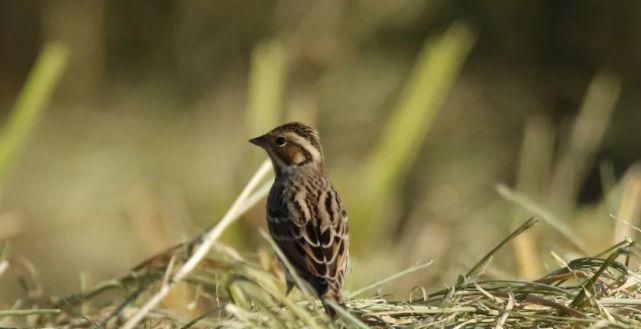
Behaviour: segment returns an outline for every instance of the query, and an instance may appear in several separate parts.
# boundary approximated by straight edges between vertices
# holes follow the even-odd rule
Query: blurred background
[[[199,233],[221,217],[266,155],[246,140],[288,119],[313,123],[320,130],[329,171],[350,212],[353,258],[347,287],[357,288],[432,258],[434,265],[385,287],[384,291],[404,298],[415,285],[430,288],[453,282],[513,229],[532,215],[544,222],[499,252],[486,271],[488,277],[536,278],[574,256],[596,253],[635,233],[641,212],[641,99],[641,2],[565,1],[365,1],[361,0],[199,1],[113,1],[55,0],[0,2],[0,239],[17,271],[0,271],[0,305],[4,308],[22,294],[17,272],[37,272],[44,294],[63,295],[80,290],[81,280],[90,285],[122,274],[151,255]],[[251,257],[269,249],[256,228],[266,226],[263,202],[226,232],[223,240]]]

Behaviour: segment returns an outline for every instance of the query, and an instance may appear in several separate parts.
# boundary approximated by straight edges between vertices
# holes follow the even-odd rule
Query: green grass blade
[[[500,184],[496,186],[497,192],[506,200],[522,207],[530,213],[542,219],[565,237],[580,251],[584,254],[587,254],[587,244],[583,239],[573,232],[572,228],[563,221],[562,221],[550,211],[549,211],[528,197],[511,189],[505,185]]]
[[[362,322],[362,321],[339,305],[331,300],[326,300],[325,302],[337,311],[338,315],[343,319],[348,321],[348,322],[353,325],[349,327],[363,329],[367,329],[371,328],[371,327]]]
[[[466,279],[474,279],[478,276],[491,260],[495,253],[503,247],[507,243],[512,240],[516,237],[532,227],[538,223],[538,219],[530,218],[506,237],[489,252],[476,264],[465,274]]]
[[[264,133],[278,124],[281,119],[281,115],[283,104],[282,100],[286,69],[286,53],[284,48],[278,41],[269,41],[257,45],[252,54],[249,91],[249,108],[248,123],[251,130],[252,136]]]
[[[58,314],[62,312],[60,309],[23,309],[19,310],[0,310],[0,317],[11,316],[22,316],[41,315],[45,315]]]
[[[452,86],[475,40],[475,35],[469,27],[461,23],[455,23],[439,40],[427,42],[420,54],[408,80],[403,89],[391,117],[382,134],[380,143],[373,153],[361,178],[364,186],[360,202],[352,219],[356,221],[355,226],[370,228],[366,230],[355,231],[353,237],[356,241],[361,237],[372,238],[372,229],[382,230],[390,224],[388,219],[382,221],[381,217],[377,218],[372,216],[392,195],[397,186],[403,181],[415,158],[418,150],[432,124],[437,112]]]
[[[601,72],[594,77],[588,88],[579,113],[575,120],[569,137],[566,144],[562,148],[561,156],[553,172],[550,189],[549,201],[557,213],[566,214],[570,212],[573,207],[583,182],[594,161],[595,154],[600,146],[622,90],[622,82],[620,78],[608,72]]]
[[[383,285],[389,282],[397,279],[401,277],[415,272],[423,269],[433,264],[431,260],[426,263],[420,264],[409,268],[395,274],[384,279],[378,281],[365,287],[359,289],[351,293],[349,297],[353,298],[367,291]]]
[[[7,122],[0,133],[0,183],[4,180],[12,163],[15,159],[34,129],[64,70],[68,59],[67,49],[59,43],[51,43],[46,45],[40,53],[28,77],[26,82],[15,103]]]

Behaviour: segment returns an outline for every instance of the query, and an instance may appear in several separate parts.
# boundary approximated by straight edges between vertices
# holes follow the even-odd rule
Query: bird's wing
[[[275,207],[268,210],[268,217],[269,229],[274,239],[285,255],[295,268],[299,274],[315,288],[320,295],[324,294],[330,284],[336,289],[341,289],[347,263],[348,247],[347,214],[340,206],[340,201],[335,192],[331,191],[325,194],[325,201],[322,197],[313,204],[317,204],[316,218],[310,218],[309,211],[304,211],[303,206],[299,204],[286,210]],[[329,207],[323,210],[319,207]]]

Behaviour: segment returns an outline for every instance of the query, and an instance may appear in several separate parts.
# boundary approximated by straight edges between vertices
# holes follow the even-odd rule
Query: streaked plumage
[[[266,150],[272,161],[276,177],[269,194],[267,206],[267,219],[270,233],[285,255],[295,268],[298,275],[308,283],[322,299],[330,299],[340,304],[344,303],[342,291],[348,259],[349,243],[347,221],[347,213],[342,204],[339,196],[328,177],[323,162],[323,153],[318,134],[315,129],[302,123],[293,122],[277,127],[270,132],[249,141]],[[294,283],[288,274],[287,284],[289,293]],[[331,307],[325,306],[330,317],[335,315]]]

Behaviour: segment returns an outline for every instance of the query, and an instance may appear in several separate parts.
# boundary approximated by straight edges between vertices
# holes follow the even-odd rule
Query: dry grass
[[[349,328],[376,328],[399,327],[422,328],[438,327],[445,328],[520,328],[543,327],[566,328],[637,328],[641,326],[641,276],[627,266],[634,259],[638,260],[641,251],[633,241],[626,240],[594,256],[575,259],[537,280],[527,281],[484,279],[483,271],[497,251],[510,240],[534,225],[537,221],[529,220],[502,241],[467,273],[460,276],[454,285],[432,292],[420,287],[413,288],[408,299],[397,299],[376,294],[365,297],[357,297],[407,273],[425,268],[428,264],[421,265],[352,293],[340,322]],[[145,313],[139,328],[335,328],[340,324],[329,322],[319,302],[299,295],[285,296],[280,271],[272,263],[246,260],[229,246],[215,244],[207,257],[183,280],[190,293],[181,301],[187,307],[181,312],[164,304]],[[15,328],[119,328],[170,280],[176,270],[188,262],[202,243],[206,233],[188,242],[176,246],[147,260],[122,277],[102,283],[90,289],[67,297],[17,301],[13,310],[0,311],[0,326]],[[427,270],[439,271],[435,265]]]

